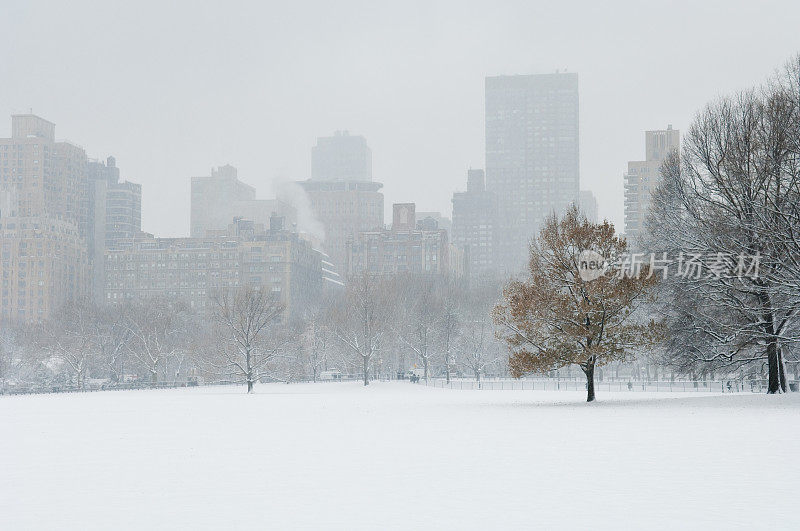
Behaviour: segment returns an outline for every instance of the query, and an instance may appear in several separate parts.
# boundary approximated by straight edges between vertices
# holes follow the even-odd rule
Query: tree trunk
[[[245,362],[247,385],[248,387],[247,392],[248,394],[252,392],[254,383],[252,361],[252,354],[248,344],[247,350],[246,348]]]
[[[363,357],[363,368],[364,382],[364,386],[368,386],[369,384],[369,371],[368,373],[369,358],[365,357]]]
[[[426,383],[428,380],[428,361],[427,357],[424,357],[423,360],[424,376]]]
[[[767,349],[766,347],[768,370],[768,394],[774,394],[786,391],[785,372],[784,374],[781,351],[776,334],[776,329],[774,315],[770,305],[769,297],[762,292],[758,294],[765,309],[763,317],[763,324],[765,335],[767,335]]]
[[[786,385],[785,374],[782,368],[782,357],[775,338],[769,338],[767,345],[768,379],[768,388],[767,393],[772,394],[781,393],[786,391]]]
[[[594,376],[595,362],[594,357],[591,357],[587,362],[585,367],[583,370],[586,376],[587,380],[587,402],[591,402],[595,400]]]

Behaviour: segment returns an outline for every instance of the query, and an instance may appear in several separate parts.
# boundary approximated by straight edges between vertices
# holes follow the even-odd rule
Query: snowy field
[[[544,528],[613,529],[799,529],[800,469],[800,396],[621,393],[600,393],[598,403],[585,405],[583,392],[509,391],[462,391],[428,388],[399,381],[363,387],[356,383],[261,385],[250,397],[237,387],[0,397],[0,529],[521,529]]]

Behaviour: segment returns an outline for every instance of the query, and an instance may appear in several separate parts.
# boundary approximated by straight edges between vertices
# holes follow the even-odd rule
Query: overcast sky
[[[392,202],[415,201],[418,209],[450,212],[452,191],[465,189],[466,169],[484,166],[484,76],[503,74],[545,73],[563,69],[580,74],[581,188],[596,192],[602,214],[623,229],[623,176],[627,161],[644,157],[644,130],[672,126],[684,130],[700,107],[713,97],[757,84],[800,49],[800,3],[796,2],[529,2],[301,2],[261,3],[145,2],[47,3],[4,0],[0,6],[0,137],[10,136],[10,114],[29,110],[56,123],[56,136],[84,146],[90,159],[116,155],[123,178],[143,184],[143,230],[165,236],[188,235],[190,176],[209,174],[211,166],[237,165],[241,179],[257,188],[261,198],[271,197],[274,180],[304,180],[310,176],[310,150],[316,139],[342,129],[365,136],[373,151],[374,178],[384,183],[387,212]]]

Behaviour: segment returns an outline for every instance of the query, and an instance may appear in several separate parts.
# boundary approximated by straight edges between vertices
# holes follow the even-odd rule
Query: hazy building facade
[[[352,136],[346,131],[337,131],[332,137],[317,137],[317,143],[312,149],[312,164],[311,179],[317,181],[372,181],[372,152],[363,136]]]
[[[367,273],[374,275],[391,276],[402,274],[452,275],[463,273],[463,267],[459,264],[451,265],[447,232],[443,229],[439,229],[434,220],[430,217],[431,225],[417,224],[414,203],[403,203],[393,205],[393,222],[391,228],[361,232],[356,239],[348,243],[347,271],[349,276]]]
[[[664,130],[645,131],[646,156],[644,161],[629,161],[627,171],[624,176],[624,188],[625,236],[631,244],[635,245],[642,233],[650,203],[651,195],[660,180],[660,168],[668,154],[679,149],[680,145],[680,133],[670,125]]]
[[[256,199],[256,189],[238,180],[238,170],[229,164],[212,170],[211,176],[192,177],[191,186],[190,237],[203,238],[208,230],[225,230],[235,217],[242,217],[267,226],[271,216],[276,215],[286,218],[288,227],[295,227],[297,220],[296,210],[291,205],[276,199],[262,200]]]
[[[448,232],[448,236],[452,236],[452,220],[444,216],[441,212],[435,211],[416,211],[416,216],[418,223],[429,218],[435,221],[440,229],[444,229]]]
[[[91,290],[96,303],[102,303],[104,298],[105,266],[105,250],[115,248],[119,242],[134,238],[141,230],[141,185],[126,181],[119,182],[120,173],[114,157],[109,157],[105,163],[98,161],[89,161],[87,167],[89,182],[89,227],[87,242],[91,271]]]
[[[43,319],[69,301],[88,295],[88,261],[86,241],[89,229],[87,159],[83,149],[68,142],[55,142],[55,124],[32,114],[12,115],[12,137],[0,140],[0,320],[7,322],[29,322]]]
[[[484,170],[478,169],[468,169],[467,192],[454,192],[452,200],[453,210],[451,242],[464,253],[469,275],[481,275],[495,270],[495,257],[498,223],[498,203],[496,194],[486,190]]]
[[[497,194],[499,209],[499,227],[496,251],[497,265],[504,270],[514,272],[522,268],[526,262],[530,238],[536,235],[548,215],[564,211],[568,205],[577,203],[579,193],[579,130],[578,77],[575,73],[545,74],[487,77],[485,81],[485,128],[487,189]]]
[[[111,304],[154,298],[165,298],[184,301],[198,311],[209,310],[212,304],[210,297],[219,290],[247,285],[259,287],[279,296],[286,307],[285,318],[297,315],[307,303],[319,296],[323,280],[321,255],[295,233],[284,229],[282,218],[273,217],[271,227],[266,230],[263,225],[240,219],[232,222],[226,231],[210,231],[205,238],[156,238],[148,234],[143,234],[106,253],[106,265],[105,300]]]
[[[317,145],[312,148],[312,178],[298,183],[306,193],[315,217],[323,225],[325,233],[322,244],[332,263],[341,271],[346,271],[348,242],[355,241],[361,232],[379,230],[383,227],[384,201],[381,183],[372,181],[372,155],[364,137],[338,133],[332,137],[317,138]]]
[[[588,190],[581,190],[580,193],[579,207],[581,211],[591,223],[598,223],[598,202],[593,192]]]

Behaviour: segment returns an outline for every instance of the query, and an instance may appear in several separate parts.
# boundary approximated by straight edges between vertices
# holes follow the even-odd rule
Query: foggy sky
[[[190,176],[209,175],[211,166],[237,165],[241,179],[258,189],[260,199],[271,197],[273,180],[302,180],[310,177],[310,150],[316,139],[342,129],[365,136],[373,152],[374,179],[383,182],[388,214],[392,202],[415,201],[418,209],[450,212],[452,191],[466,189],[466,168],[484,166],[483,80],[486,75],[544,73],[565,69],[580,74],[581,188],[596,192],[601,212],[623,230],[623,175],[627,161],[644,158],[644,130],[673,126],[683,132],[698,109],[713,97],[757,84],[800,49],[800,4],[791,2],[679,2],[671,5],[629,2],[400,2],[383,5],[371,2],[275,3],[254,7],[252,3],[60,2],[3,1],[0,7],[0,137],[10,137],[10,115],[30,110],[56,124],[56,137],[82,145],[92,159],[115,155],[123,178],[143,184],[143,230],[165,236],[188,235]]]

